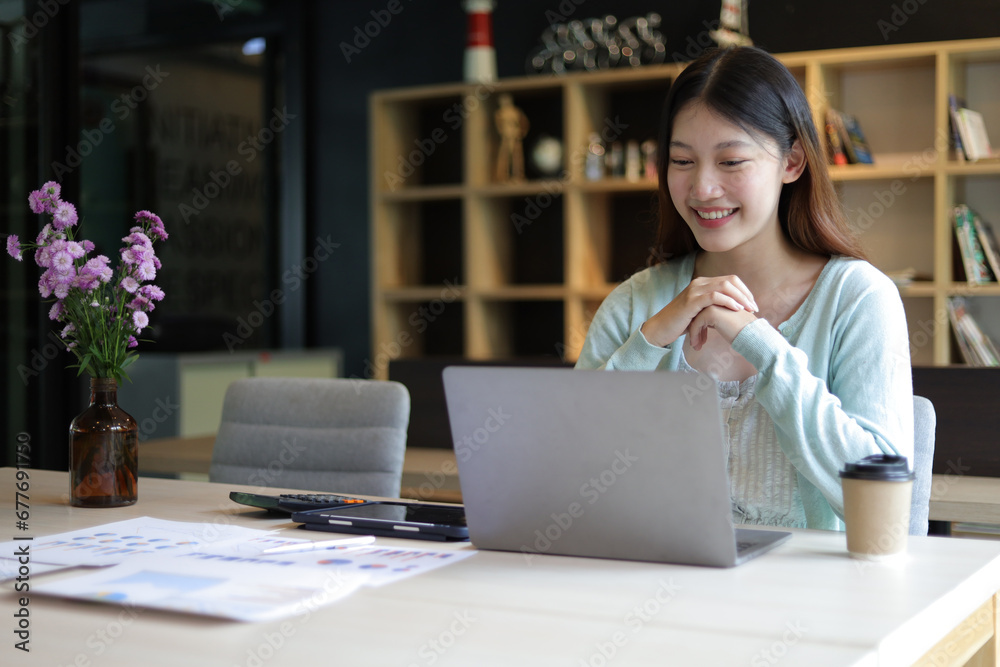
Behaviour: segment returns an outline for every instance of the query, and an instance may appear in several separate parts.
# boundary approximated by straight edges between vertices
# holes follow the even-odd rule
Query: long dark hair
[[[649,262],[653,264],[700,249],[695,237],[674,206],[668,190],[669,146],[676,114],[689,102],[698,101],[751,135],[765,136],[775,141],[784,157],[798,139],[805,155],[806,165],[799,179],[783,186],[779,201],[778,216],[784,234],[797,248],[819,255],[843,255],[858,258],[866,257],[855,234],[850,228],[830,178],[825,158],[805,95],[798,83],[785,66],[768,53],[756,47],[736,47],[721,49],[711,49],[687,66],[671,85],[666,99],[659,143],[658,167],[659,189],[659,229]]]

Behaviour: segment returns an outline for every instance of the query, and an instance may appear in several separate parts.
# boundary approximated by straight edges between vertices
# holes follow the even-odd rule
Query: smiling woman
[[[868,263],[849,228],[829,177],[807,101],[795,79],[781,63],[758,48],[713,49],[687,67],[674,82],[667,96],[660,145],[667,147],[659,158],[660,221],[653,265],[617,287],[596,313],[576,367],[615,370],[661,370],[700,373],[716,381],[725,415],[733,522],[842,530],[843,502],[838,473],[845,463],[878,452],[912,457],[913,439],[910,358],[905,316],[898,292],[890,280]]]

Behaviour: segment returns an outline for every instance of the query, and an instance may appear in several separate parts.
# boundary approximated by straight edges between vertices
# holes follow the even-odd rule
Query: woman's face
[[[673,204],[692,231],[701,248],[710,252],[726,252],[748,244],[750,248],[779,239],[778,204],[782,186],[797,179],[804,163],[801,149],[796,144],[787,156],[783,156],[777,144],[769,137],[750,134],[717,114],[700,102],[690,102],[675,115],[671,139],[668,147],[667,184]]]

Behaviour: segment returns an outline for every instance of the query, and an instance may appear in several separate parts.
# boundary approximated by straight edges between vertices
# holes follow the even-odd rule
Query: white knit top
[[[723,442],[726,452],[733,523],[805,528],[807,523],[795,469],[780,447],[776,436],[774,422],[754,396],[757,374],[743,380],[717,381],[722,412]],[[681,369],[688,372],[698,373],[683,358]]]

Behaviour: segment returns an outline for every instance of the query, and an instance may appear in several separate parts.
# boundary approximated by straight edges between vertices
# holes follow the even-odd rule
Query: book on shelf
[[[993,152],[990,144],[983,117],[981,113],[964,107],[959,107],[953,114],[957,124],[963,153],[967,161],[973,161],[997,157]]]
[[[833,108],[828,108],[826,114],[826,127],[830,157],[833,164],[870,164],[874,162],[869,144],[856,117],[852,115]],[[844,158],[838,157],[841,152]]]
[[[967,205],[961,204],[954,207],[953,212],[953,223],[967,283],[977,285],[992,282],[996,279],[990,267],[975,226],[975,215]]]
[[[973,223],[977,237],[979,241],[993,276],[995,280],[1000,280],[1000,245],[991,223],[985,220],[974,211],[970,210],[973,217]]]
[[[841,137],[842,133],[846,134],[846,130],[842,130],[842,124],[838,112],[833,109],[827,109],[825,116],[825,130],[827,138],[828,150],[830,163],[836,165],[844,165],[848,164],[848,159],[844,149],[844,145]]]
[[[849,148],[849,158],[852,153],[855,163],[870,164],[874,162],[869,144],[856,117],[844,112],[840,112],[848,138],[846,144]]]
[[[952,94],[948,95],[949,103],[949,122],[951,133],[951,145],[955,150],[955,157],[960,159],[965,156],[964,150],[959,129],[959,122],[958,113],[959,109],[967,107],[965,99]]]
[[[967,310],[964,298],[960,297],[949,297],[947,304],[949,318],[961,353],[965,362],[971,366],[982,367],[995,367],[1000,366],[1000,355],[990,338],[982,331],[977,322]]]

